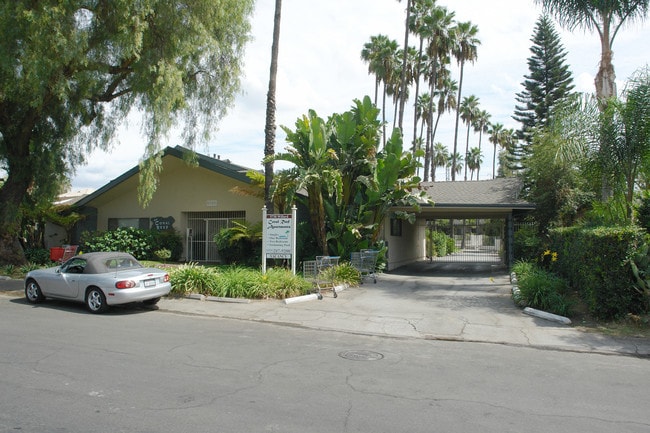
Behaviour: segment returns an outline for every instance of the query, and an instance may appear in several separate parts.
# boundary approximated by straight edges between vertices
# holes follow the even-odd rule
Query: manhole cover
[[[384,358],[383,354],[377,352],[362,350],[352,350],[348,351],[339,352],[339,356],[345,359],[357,361],[371,361],[380,360]]]

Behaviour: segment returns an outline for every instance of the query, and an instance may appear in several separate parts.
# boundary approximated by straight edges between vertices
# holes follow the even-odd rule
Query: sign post
[[[266,263],[267,259],[291,259],[291,265],[292,273],[296,274],[296,216],[297,208],[293,205],[291,214],[267,214],[267,209],[263,206],[263,232],[262,255],[262,273],[266,274]]]

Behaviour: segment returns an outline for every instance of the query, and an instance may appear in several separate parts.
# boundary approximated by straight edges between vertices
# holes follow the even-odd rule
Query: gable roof
[[[535,207],[532,203],[528,202],[520,197],[523,184],[519,178],[499,178],[491,180],[471,181],[433,182],[421,182],[421,187],[434,202],[434,207],[504,207],[516,209],[531,209]]]
[[[252,169],[231,163],[229,160],[223,160],[211,157],[195,152],[198,166],[245,183],[250,184],[251,180],[245,174]],[[126,172],[75,203],[76,206],[82,206],[115,187],[140,172],[139,164]],[[163,157],[168,156],[172,156],[183,160],[194,151],[178,145],[174,147],[166,147],[163,151]]]
[[[522,190],[522,181],[517,178],[499,178],[494,180],[466,181],[427,182],[420,183],[420,189],[426,192],[427,196],[434,202],[433,206],[423,203],[420,209],[420,213],[423,217],[436,218],[482,218],[503,217],[514,212],[526,212],[535,209],[535,205],[521,198],[520,194]]]

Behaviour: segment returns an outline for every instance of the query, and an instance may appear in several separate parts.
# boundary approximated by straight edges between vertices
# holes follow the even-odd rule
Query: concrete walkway
[[[370,279],[360,286],[340,291],[337,298],[325,291],[323,299],[292,303],[276,300],[228,302],[180,298],[165,298],[158,303],[159,311],[270,323],[314,329],[397,338],[409,338],[490,343],[545,349],[606,354],[623,354],[650,358],[650,340],[637,338],[613,338],[580,329],[579,324],[569,326],[524,314],[512,301],[510,282],[505,270],[488,265],[433,264],[421,263],[390,274],[380,274],[375,285]],[[7,292],[6,295],[21,296],[22,292]],[[0,288],[7,287],[8,283],[0,280]],[[18,281],[18,290],[22,290],[22,282]]]

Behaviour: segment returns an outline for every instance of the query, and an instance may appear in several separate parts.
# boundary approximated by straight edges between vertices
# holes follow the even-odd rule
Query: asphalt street
[[[318,324],[270,323],[244,318],[229,319],[206,314],[190,314],[167,308],[153,310],[134,305],[113,308],[103,315],[92,315],[81,305],[52,300],[35,306],[16,296],[0,296],[0,433],[173,432],[267,432],[300,433],[362,432],[374,433],[559,432],[581,433],[646,432],[650,429],[648,360],[637,357],[558,350],[540,350],[534,346],[434,340],[403,334],[400,324],[381,336],[364,332],[314,329]],[[305,321],[336,302],[360,307],[351,291],[343,291],[338,298],[285,306],[272,302],[262,304],[298,311]],[[479,290],[480,283],[465,289],[467,301],[447,301],[447,306],[458,311],[465,309],[455,302],[472,304],[470,292]],[[215,304],[207,301],[184,300],[179,303],[200,307]],[[392,323],[400,313],[399,309],[382,319]],[[500,311],[500,302],[492,301],[487,308]],[[380,283],[366,290],[381,292]],[[507,308],[500,315],[518,313]],[[417,311],[400,312],[415,317]]]

